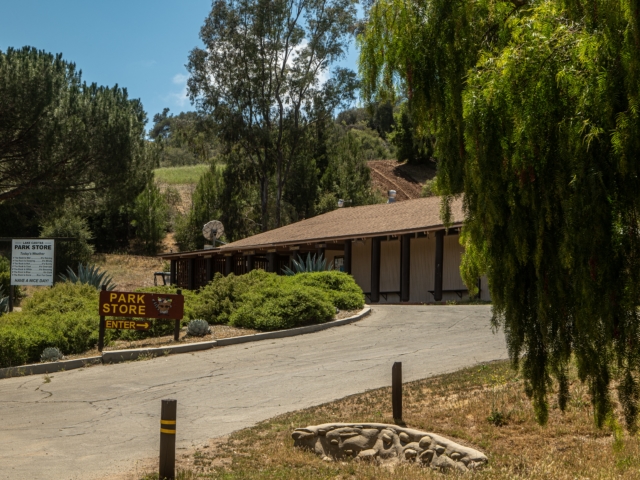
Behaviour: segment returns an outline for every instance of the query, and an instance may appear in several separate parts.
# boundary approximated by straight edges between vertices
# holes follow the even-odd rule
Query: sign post
[[[100,326],[98,344],[98,350],[102,352],[104,345],[105,329],[148,330],[152,324],[148,319],[162,319],[175,320],[174,338],[177,342],[179,338],[180,321],[184,313],[184,299],[179,289],[177,294],[161,294],[109,291],[103,286],[99,300]],[[105,316],[119,317],[119,319],[106,320]],[[143,318],[145,321],[131,320],[134,318]]]

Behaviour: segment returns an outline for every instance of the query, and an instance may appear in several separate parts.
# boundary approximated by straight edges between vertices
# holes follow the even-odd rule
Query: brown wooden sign
[[[141,330],[148,330],[151,326],[151,322],[148,320],[139,321],[141,320],[111,320],[106,320],[105,328],[110,329],[118,329]]]
[[[173,294],[137,293],[108,291],[100,291],[99,310],[99,316],[108,316],[134,318],[170,319],[177,320],[182,319],[184,312],[184,296]]]

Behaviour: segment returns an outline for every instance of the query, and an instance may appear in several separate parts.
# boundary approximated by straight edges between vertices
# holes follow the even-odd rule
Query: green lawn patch
[[[169,184],[197,184],[200,177],[211,167],[207,164],[199,164],[197,165],[159,168],[154,170],[154,174],[157,181]]]

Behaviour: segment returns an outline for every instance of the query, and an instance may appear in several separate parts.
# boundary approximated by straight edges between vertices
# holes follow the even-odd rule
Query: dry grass
[[[591,407],[586,388],[573,377],[569,406],[565,414],[553,407],[547,427],[540,426],[535,421],[530,403],[523,391],[523,383],[504,361],[406,384],[404,394],[405,421],[409,427],[438,433],[481,450],[489,456],[490,464],[482,470],[462,476],[454,473],[446,474],[447,478],[505,479],[640,479],[640,440],[622,433],[615,420],[605,429],[599,430],[594,426]],[[294,448],[290,435],[294,428],[330,422],[379,422],[392,423],[390,389],[385,388],[353,396],[321,406],[283,415],[232,435],[227,439],[215,440],[179,458],[179,479],[212,478],[237,479],[405,479],[444,478],[442,474],[412,465],[380,467],[352,462],[325,463],[310,452]],[[507,422],[500,428],[488,420],[497,413]],[[134,478],[152,479],[154,474],[143,476],[137,474]]]
[[[154,286],[154,272],[159,271],[163,271],[163,260],[157,257],[130,255],[106,254],[98,254],[94,256],[94,262],[102,269],[106,270],[113,278],[114,283],[117,284],[117,290],[124,291],[130,291],[140,288]]]

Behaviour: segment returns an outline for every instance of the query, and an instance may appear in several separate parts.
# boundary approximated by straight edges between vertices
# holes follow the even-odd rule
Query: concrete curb
[[[224,346],[269,339],[282,338],[290,337],[319,331],[338,326],[349,324],[359,320],[370,313],[371,307],[366,307],[356,315],[344,319],[336,320],[322,324],[317,324],[289,329],[243,336],[221,339],[217,340],[217,346]]]
[[[312,325],[283,330],[195,343],[154,348],[132,349],[124,350],[104,351],[101,356],[46,363],[4,368],[0,369],[0,379],[18,376],[52,373],[60,371],[75,369],[98,363],[110,364],[133,360],[143,356],[155,357],[179,353],[185,353],[204,350],[219,346],[224,346],[271,339],[291,337],[315,332],[352,323],[361,319],[371,313],[371,307],[367,306],[354,316],[321,324]]]
[[[30,375],[54,373],[56,372],[80,368],[83,368],[89,365],[98,364],[102,362],[102,357],[99,356],[85,358],[37,364],[28,365],[4,368],[0,369],[0,379],[5,378]]]
[[[116,363],[125,361],[134,360],[141,356],[147,356],[154,357],[178,353],[185,353],[213,348],[217,345],[217,341],[213,341],[201,342],[179,345],[154,348],[136,349],[104,351],[102,355],[102,359],[103,363]]]

